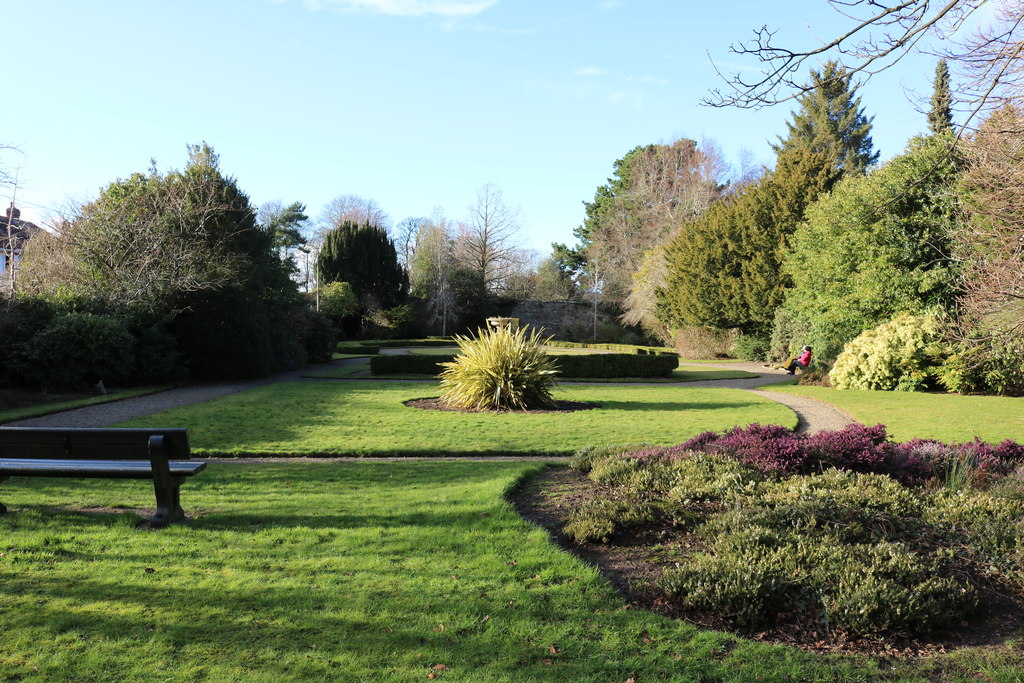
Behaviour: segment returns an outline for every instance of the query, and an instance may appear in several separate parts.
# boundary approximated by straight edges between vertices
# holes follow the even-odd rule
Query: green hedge
[[[565,355],[551,356],[562,377],[575,378],[656,377],[666,376],[678,366],[678,358],[673,355],[597,354],[584,355]],[[397,355],[375,355],[370,358],[371,371],[373,375],[394,374],[421,374],[436,375],[442,370],[439,364],[453,360],[456,354],[427,355],[401,354]]]
[[[438,364],[452,361],[457,354],[419,355],[410,354],[390,355],[375,355],[370,358],[371,373],[375,375],[386,374],[417,374],[436,375],[440,373],[442,369]]]
[[[381,347],[377,345],[369,345],[357,342],[344,342],[337,344],[335,349],[337,353],[357,355],[376,355],[379,351]]]
[[[612,351],[627,354],[650,355],[671,355],[678,356],[678,351],[667,347],[640,346],[627,344],[575,342],[552,340],[545,343],[546,346],[558,348],[590,349]]]
[[[669,375],[678,365],[678,357],[674,355],[640,355],[624,353],[612,354],[564,355],[553,356],[554,363],[563,377],[574,378],[657,377]]]

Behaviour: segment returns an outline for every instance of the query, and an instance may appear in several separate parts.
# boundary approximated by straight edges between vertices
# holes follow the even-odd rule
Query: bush
[[[177,342],[170,330],[170,318],[151,314],[141,311],[132,311],[125,322],[130,333],[134,338],[135,371],[131,379],[133,383],[144,384],[164,382],[178,382],[186,380],[188,373],[182,362],[182,357],[177,347]]]
[[[417,355],[417,354],[389,354],[385,355],[375,355],[370,358],[371,373],[375,375],[382,374],[422,374],[436,376],[444,370],[444,364],[456,360],[456,354]]]
[[[43,390],[84,389],[102,378],[106,384],[116,384],[131,378],[134,365],[134,340],[122,321],[111,317],[80,313],[71,313],[55,317],[28,341],[25,347],[15,355],[14,363],[20,375],[33,378]]]
[[[380,308],[369,311],[364,318],[364,335],[386,339],[396,339],[408,336],[409,327],[413,319],[411,305],[403,304],[389,308]]]
[[[366,344],[361,342],[343,342],[336,345],[335,351],[340,354],[363,355],[375,355],[379,353],[381,346],[377,345]]]
[[[738,330],[723,330],[707,327],[688,327],[673,332],[673,345],[682,357],[698,359],[712,359],[728,357],[732,345],[739,334]]]
[[[629,445],[589,446],[579,450],[570,459],[569,464],[570,468],[583,472],[590,472],[594,464],[598,460],[612,456],[641,449],[647,446],[646,444]]]
[[[964,345],[946,359],[938,373],[940,384],[949,391],[961,393],[988,393],[1015,396],[1024,395],[1024,344],[995,346],[985,343],[968,346]]]
[[[305,315],[306,323],[303,338],[303,344],[310,362],[327,362],[332,359],[332,355],[337,344],[337,329],[328,316],[314,310],[306,310]]]
[[[655,518],[654,509],[648,505],[623,502],[598,498],[589,500],[571,512],[564,530],[569,537],[577,543],[594,542],[606,543],[615,533],[630,526],[651,521]]]
[[[937,344],[939,330],[936,318],[928,316],[914,316],[905,314],[875,328],[864,332],[847,344],[836,360],[830,374],[832,385],[839,389],[892,390],[915,391],[933,386],[936,369],[940,364]]]
[[[752,335],[740,335],[733,343],[730,349],[730,354],[738,359],[746,361],[757,362],[768,360],[770,343],[769,339],[762,336]]]
[[[673,355],[612,354],[559,355],[550,357],[553,365],[563,377],[590,378],[657,377],[669,375],[678,365],[678,357]]]
[[[251,293],[236,287],[216,291],[195,293],[188,298],[186,310],[175,318],[170,327],[192,378],[205,380],[248,379],[268,376],[272,370],[272,348],[268,307],[252,298]]]
[[[786,431],[757,426],[720,433],[707,432],[677,447],[648,447],[624,453],[589,449],[576,455],[583,467],[592,464],[591,478],[604,487],[600,495],[573,512],[565,531],[577,541],[606,542],[631,525],[659,521],[668,528],[696,533],[699,551],[677,557],[656,582],[679,607],[704,610],[740,624],[770,624],[782,612],[792,612],[852,634],[919,634],[959,623],[976,610],[983,591],[1021,592],[1020,554],[1024,549],[1024,488],[1024,446],[1014,442],[949,444],[918,440],[897,445],[888,440],[883,427],[854,427],[786,442]],[[989,480],[1010,482],[988,491],[904,487],[888,474],[920,481],[923,473],[952,459],[969,460]],[[787,463],[799,463],[808,472],[829,468],[820,473],[779,478],[763,478],[758,470],[776,472]]]
[[[544,340],[534,331],[529,332],[524,328],[517,331],[506,329],[491,331],[480,330],[475,338],[456,336],[461,353],[454,361],[443,363],[445,368],[440,377],[442,401],[457,408],[484,410],[523,410],[550,406],[555,403],[551,395],[556,373],[552,358],[543,352]]]

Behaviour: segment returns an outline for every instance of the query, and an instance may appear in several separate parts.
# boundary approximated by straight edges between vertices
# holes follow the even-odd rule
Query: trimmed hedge
[[[547,346],[557,348],[571,348],[603,350],[627,354],[650,355],[670,355],[678,357],[678,353],[676,350],[666,347],[641,346],[626,344],[574,342],[553,340],[550,340],[544,344]]]
[[[375,375],[386,374],[413,374],[438,375],[443,369],[439,364],[453,361],[457,354],[422,355],[409,354],[391,355],[375,355],[370,358],[371,373]]]
[[[678,365],[678,355],[639,355],[622,353],[613,354],[563,355],[553,356],[554,364],[563,377],[576,378],[660,377],[669,375]]]
[[[552,356],[553,364],[562,377],[573,378],[660,377],[669,375],[678,365],[678,358],[672,355],[596,354],[586,355],[564,355]],[[371,374],[423,374],[438,375],[441,371],[440,363],[453,361],[456,354],[421,355],[404,354],[400,355],[378,355],[370,357]]]
[[[343,342],[336,345],[335,351],[342,354],[363,355],[375,355],[379,352],[381,347],[377,345],[368,345],[357,342]]]

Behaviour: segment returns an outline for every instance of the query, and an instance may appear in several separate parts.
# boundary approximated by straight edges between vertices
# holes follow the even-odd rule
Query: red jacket
[[[800,363],[806,367],[809,366],[811,360],[812,354],[812,350],[806,350],[797,359]]]

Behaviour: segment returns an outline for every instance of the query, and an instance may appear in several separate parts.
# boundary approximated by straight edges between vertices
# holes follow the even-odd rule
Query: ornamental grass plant
[[[475,337],[456,336],[460,353],[453,361],[440,364],[445,368],[440,375],[441,400],[450,407],[467,410],[525,410],[554,407],[555,402],[551,395],[557,373],[552,358],[544,352],[543,346],[548,340],[540,337],[536,330],[528,331],[524,328],[515,331],[506,328],[490,331],[480,329]]]

